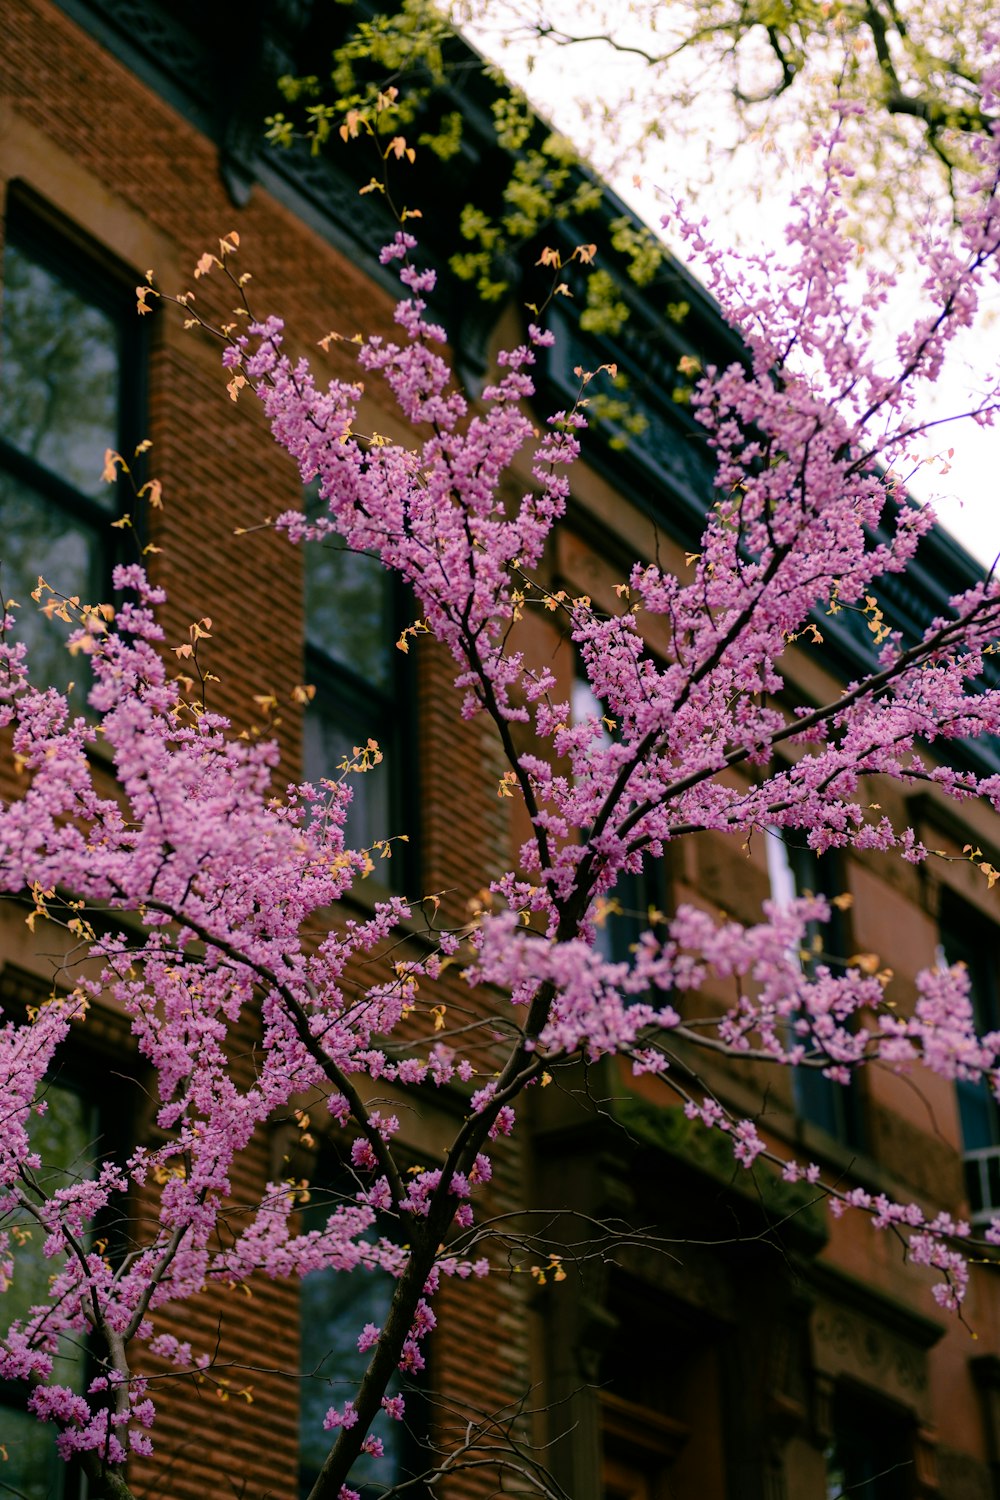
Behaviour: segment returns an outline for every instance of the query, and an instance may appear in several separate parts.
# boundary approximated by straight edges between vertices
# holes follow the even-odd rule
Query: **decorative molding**
[[[928,1379],[924,1352],[877,1325],[855,1311],[823,1303],[817,1310],[814,1319],[815,1359],[841,1375],[850,1375],[865,1384],[875,1386],[907,1404],[913,1404],[926,1394]]]
[[[812,1357],[817,1430],[824,1434],[824,1392],[829,1396],[833,1383],[844,1378],[878,1390],[881,1395],[914,1412],[923,1423],[931,1419],[927,1351],[943,1336],[944,1326],[821,1262],[803,1269],[804,1274],[818,1296],[812,1317]]]
[[[802,1272],[813,1292],[829,1301],[849,1307],[864,1318],[880,1325],[889,1332],[921,1350],[928,1350],[938,1343],[946,1331],[946,1324],[874,1289],[868,1282],[862,1282],[824,1261],[801,1266]]]

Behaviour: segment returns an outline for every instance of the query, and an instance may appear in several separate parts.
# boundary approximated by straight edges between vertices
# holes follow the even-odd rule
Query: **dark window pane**
[[[103,581],[100,564],[101,546],[95,527],[75,519],[10,474],[0,471],[0,588],[6,600],[16,599],[16,639],[27,642],[30,679],[39,687],[56,686],[64,689],[71,680],[86,681],[86,661],[82,656],[71,657],[64,646],[71,628],[61,621],[46,618],[39,607],[52,597],[47,594],[37,604],[31,597],[40,575],[63,596],[79,596],[87,605],[103,602]]]
[[[306,635],[309,646],[381,694],[391,692],[395,662],[395,626],[393,578],[378,559],[346,550],[331,540],[324,544],[309,544],[306,555]]]
[[[105,448],[118,446],[118,406],[121,356],[119,330],[114,318],[12,242],[4,254],[2,342],[0,349],[0,434],[26,456],[32,458],[80,492],[114,509],[114,490],[100,481]]]
[[[400,604],[397,578],[376,557],[351,551],[337,535],[307,546],[305,556],[305,679],[317,690],[305,716],[303,753],[304,777],[311,782],[341,779],[343,763],[355,760],[354,749],[375,740],[382,755],[381,763],[364,773],[348,773],[352,799],[346,823],[346,838],[350,847],[371,849],[377,841],[396,840],[406,832],[406,789],[412,774],[405,738],[406,712],[399,672],[404,660],[394,645],[400,629]],[[376,859],[379,882],[399,890],[405,884],[406,843],[389,844],[393,857]],[[325,510],[313,486],[303,499],[307,514],[315,518]]]
[[[966,1157],[964,1164],[964,1175],[966,1194],[971,1214],[975,1217],[987,1211],[991,1201],[1000,1201],[990,1199],[988,1188],[989,1184],[988,1159],[980,1156]],[[965,1133],[965,1126],[963,1121],[963,1136]]]
[[[860,1392],[838,1393],[834,1407],[834,1440],[827,1454],[827,1500],[838,1500],[849,1496],[851,1500],[910,1500],[914,1493],[913,1433],[911,1423],[900,1413]]]
[[[997,1144],[998,1139],[996,1106],[987,1083],[960,1079],[956,1084],[963,1144],[966,1151],[978,1151]]]
[[[352,848],[370,848],[376,840],[383,840],[399,832],[390,825],[390,773],[392,749],[378,733],[379,725],[375,716],[368,725],[337,714],[336,704],[326,700],[321,689],[306,715],[304,730],[304,768],[306,779],[315,782],[325,778],[338,781],[342,763],[353,758],[354,747],[366,745],[369,737],[377,740],[384,757],[380,764],[363,773],[351,773],[347,779],[353,794],[345,826],[346,842]]]
[[[94,1106],[75,1090],[51,1083],[45,1090],[46,1112],[32,1119],[30,1129],[31,1143],[41,1158],[42,1166],[35,1175],[39,1188],[47,1195],[75,1182],[92,1176],[98,1136],[97,1112]],[[32,1305],[45,1299],[53,1265],[40,1254],[44,1234],[29,1214],[15,1215],[14,1222],[22,1226],[16,1238],[24,1240],[23,1246],[15,1251],[15,1276],[6,1296],[5,1310],[10,1310],[11,1317],[22,1317]],[[67,1350],[67,1358],[74,1367],[77,1362],[77,1354]]]
[[[595,947],[602,956],[613,963],[632,962],[640,937],[653,925],[657,925],[657,914],[662,913],[666,900],[663,862],[647,857],[643,870],[639,873],[625,872],[620,875],[606,900],[608,904],[602,910],[595,932]],[[652,998],[644,994],[643,999]]]
[[[793,1075],[793,1090],[796,1112],[804,1119],[846,1144],[850,1144],[853,1131],[849,1129],[843,1096],[848,1091],[845,1087],[823,1076],[822,1070],[801,1067],[795,1069]]]
[[[307,1274],[300,1285],[300,1365],[302,1376],[300,1399],[300,1495],[307,1496],[337,1433],[323,1431],[323,1418],[332,1405],[341,1409],[347,1399],[354,1399],[372,1353],[358,1351],[357,1340],[367,1324],[383,1327],[397,1283],[387,1272],[355,1270],[349,1273],[328,1269]],[[371,1430],[383,1443],[382,1457],[363,1455],[352,1469],[350,1484],[366,1497],[374,1497],[404,1477],[404,1472],[411,1467],[409,1448],[415,1418],[419,1424],[420,1392],[397,1371],[389,1384],[389,1395],[403,1392],[407,1403],[404,1422],[395,1421],[382,1413]],[[331,1211],[339,1202],[353,1202],[354,1184],[345,1172],[334,1165],[334,1180],[344,1182],[343,1191],[318,1191],[301,1216],[303,1230],[325,1231]]]
[[[976,1026],[979,1034],[996,1029],[1000,1020],[1000,991],[997,972],[997,928],[944,890],[941,897],[940,932],[943,957],[949,964],[964,963],[970,982],[970,994]],[[955,1082],[963,1146],[968,1155],[965,1165],[966,1188],[972,1216],[988,1219],[1000,1209],[1000,1111],[988,1081],[960,1079]]]
[[[998,992],[997,959],[998,929],[969,909],[943,895],[941,919],[941,941],[948,964],[963,963],[969,972],[970,992],[977,1027],[983,1032],[1000,1026],[1000,996]]]
[[[599,915],[595,931],[595,947],[602,956],[612,962],[630,962],[639,939],[656,921],[656,913],[663,911],[667,903],[665,868],[662,860],[654,860],[647,856],[641,872],[623,872],[618,878]],[[573,679],[571,690],[571,714],[574,725],[591,718],[600,721],[600,738],[594,741],[594,749],[604,749],[613,742],[605,716],[605,708],[583,676]]]
[[[10,1475],[16,1477],[17,1488],[11,1493],[26,1500],[56,1500],[64,1494],[65,1464],[56,1454],[53,1429],[22,1410],[0,1407],[0,1429],[4,1446],[7,1450]]]
[[[312,1486],[336,1434],[323,1430],[323,1419],[331,1406],[342,1407],[345,1400],[354,1398],[371,1354],[359,1353],[356,1342],[366,1324],[384,1325],[395,1284],[386,1273],[342,1273],[331,1270],[310,1273],[303,1279],[300,1296],[301,1320],[300,1358],[303,1377],[300,1410],[300,1460],[303,1494]],[[351,1488],[373,1486],[377,1492],[400,1478],[404,1425],[383,1416],[376,1421],[373,1433],[383,1441],[383,1457],[362,1456],[351,1473]],[[391,1389],[399,1390],[397,1379]]]
[[[99,1150],[99,1126],[97,1105],[73,1088],[52,1082],[46,1089],[47,1112],[31,1121],[30,1136],[43,1164],[35,1176],[40,1189],[47,1194],[92,1175]],[[53,1429],[4,1399],[0,1405],[0,1429],[13,1475],[17,1475],[17,1493],[31,1500],[53,1500],[64,1493],[67,1466],[56,1455]],[[7,1322],[25,1317],[31,1307],[45,1300],[54,1263],[40,1255],[44,1233],[30,1215],[21,1213],[7,1220],[6,1227],[14,1229],[14,1276],[4,1298]],[[64,1339],[55,1365],[59,1382],[79,1391],[82,1387],[87,1350],[82,1340]],[[17,1400],[15,1388],[0,1388],[2,1392]]]
[[[802,830],[768,829],[765,846],[772,899],[780,905],[807,893],[824,896],[831,901],[844,890],[844,876],[834,856],[819,857],[807,846]],[[821,1068],[798,1067],[793,1070],[793,1097],[797,1115],[850,1148],[863,1146],[863,1119],[856,1072],[846,1086],[824,1076]],[[844,971],[839,960],[849,952],[849,939],[840,907],[832,906],[828,924],[808,923],[805,934],[806,955],[801,961],[805,975],[811,975],[819,961],[837,974]],[[810,1052],[820,1050],[814,1038],[808,1037],[805,1045]]]

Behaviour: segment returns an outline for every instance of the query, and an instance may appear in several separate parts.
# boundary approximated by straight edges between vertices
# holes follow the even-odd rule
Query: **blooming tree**
[[[34,682],[11,607],[0,644],[0,725],[24,790],[0,809],[0,890],[28,906],[28,923],[62,924],[75,944],[64,965],[72,984],[0,1029],[0,1191],[2,1280],[17,1285],[17,1239],[31,1223],[53,1271],[47,1294],[3,1332],[0,1377],[26,1382],[30,1411],[55,1427],[60,1454],[82,1462],[94,1497],[128,1497],[127,1457],[152,1451],[154,1409],[145,1351],[186,1372],[213,1358],[162,1330],[161,1313],[219,1283],[379,1266],[396,1281],[386,1320],[357,1330],[368,1367],[354,1396],[326,1413],[332,1443],[312,1498],[347,1495],[358,1456],[379,1451],[373,1420],[404,1414],[392,1374],[420,1367],[442,1278],[488,1275],[477,1206],[526,1089],[583,1058],[620,1054],[682,1101],[690,1118],[729,1138],[737,1164],[770,1157],[787,1178],[823,1185],[815,1165],[786,1158],[755,1126],[691,1082],[696,1051],[821,1070],[838,1083],[871,1062],[997,1084],[1000,1035],[976,1036],[964,970],[926,971],[907,1014],[886,1007],[877,975],[798,962],[808,924],[830,917],[823,897],[769,904],[750,928],[686,907],[640,939],[629,962],[610,962],[594,942],[598,910],[620,879],[694,831],[798,830],[816,852],[847,846],[922,862],[930,851],[871,807],[860,783],[872,775],[1000,805],[1000,779],[951,768],[947,743],[1000,729],[1000,692],[981,683],[1000,625],[1000,588],[990,579],[968,590],[910,644],[880,618],[877,579],[906,569],[932,518],[907,503],[896,474],[917,428],[912,390],[938,374],[949,339],[972,320],[982,283],[1000,276],[1000,140],[983,133],[962,201],[961,229],[925,239],[926,316],[899,337],[892,371],[874,361],[865,342],[885,289],[874,272],[856,289],[841,197],[851,119],[847,109],[832,140],[817,146],[821,184],[796,202],[786,265],[731,262],[685,222],[689,250],[745,342],[746,360],[703,375],[693,401],[717,460],[715,502],[684,576],[640,560],[620,586],[620,610],[609,616],[534,581],[546,539],[564,511],[586,400],[535,428],[532,365],[553,336],[532,323],[474,406],[453,386],[443,331],[427,317],[433,277],[404,231],[381,254],[400,273],[399,342],[371,336],[357,350],[362,373],[384,381],[412,435],[408,443],[364,439],[356,424],[361,382],[317,387],[307,365],[285,357],[281,322],[268,317],[223,333],[231,393],[255,391],[280,442],[326,505],[318,520],[293,510],[276,523],[293,542],[333,535],[378,557],[413,589],[421,624],[453,655],[463,714],[490,718],[507,764],[500,790],[522,800],[532,830],[488,907],[462,930],[437,930],[431,951],[390,964],[359,994],[353,965],[387,945],[410,914],[401,897],[330,927],[324,917],[365,869],[366,855],[345,845],[346,783],[275,787],[276,746],[234,737],[163,648],[159,590],[138,565],[118,569],[119,611],[50,599],[74,624],[69,647],[90,659],[90,717],[73,716],[62,693]],[[88,1178],[47,1187],[30,1131],[50,1072],[77,1026],[109,999],[128,1019],[138,1050],[156,1074],[156,1136]],[[235,1232],[219,1233],[239,1159],[263,1124],[321,1093],[361,1185],[319,1228],[302,1229],[298,1186],[274,1181]],[[819,611],[853,606],[869,611],[878,659],[831,703],[795,701],[786,660]],[[937,1270],[936,1300],[957,1310],[965,1289],[967,1224],[829,1183],[830,1206],[900,1232],[913,1259]],[[466,1090],[467,1109],[440,1164],[403,1170],[397,1118],[366,1103],[369,1078],[405,1091],[449,1083]],[[575,722],[552,674],[517,650],[512,621],[532,602],[561,613],[603,713]],[[158,1206],[145,1237],[116,1257],[95,1242],[90,1227],[123,1195],[141,1188]],[[478,1024],[444,1048],[425,1004],[446,967],[460,964]],[[63,1338],[88,1339],[97,1372],[84,1392],[60,1383],[56,1355]],[[252,1077],[236,1069],[234,1035],[250,1016],[261,1030]],[[501,498],[503,477],[527,453],[535,482],[515,503]],[[699,1007],[713,975],[735,980],[733,1005]],[[232,274],[234,235],[198,271]],[[643,622],[665,621],[667,646],[649,649]],[[976,420],[992,420],[997,383],[978,399]],[[996,67],[985,75],[983,109],[995,108]],[[535,750],[518,749],[517,725],[530,725]],[[196,664],[202,622],[184,653]],[[996,1223],[978,1253],[1000,1243]]]

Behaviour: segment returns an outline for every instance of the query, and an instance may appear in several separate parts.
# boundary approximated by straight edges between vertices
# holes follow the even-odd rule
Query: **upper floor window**
[[[942,892],[939,917],[941,946],[947,964],[964,963],[968,972],[976,1030],[980,1034],[1000,1029],[1000,977],[998,973],[998,928],[944,888]],[[973,1220],[988,1222],[1000,1209],[1000,1108],[987,1080],[958,1080],[956,1086],[965,1163],[965,1186]]]
[[[594,944],[602,955],[611,962],[628,962],[642,934],[662,920],[667,904],[666,868],[663,859],[655,860],[646,855],[641,872],[621,872],[599,913]],[[611,744],[604,706],[584,677],[578,675],[572,683],[571,713],[574,724],[590,718],[601,722],[601,745]]]
[[[19,602],[18,635],[28,643],[32,679],[39,685],[64,685],[81,670],[62,648],[65,631],[45,618],[31,599],[39,576],[62,594],[96,604],[109,596],[113,532],[108,529],[118,510],[115,486],[101,482],[105,450],[135,446],[141,400],[141,337],[128,280],[108,275],[16,200],[11,204],[5,227],[0,314],[0,593]]]
[[[410,861],[400,835],[413,836],[406,820],[406,789],[413,781],[415,756],[411,736],[408,694],[402,666],[406,659],[395,647],[403,623],[399,589],[394,575],[376,557],[350,550],[335,537],[307,545],[305,556],[305,604],[306,678],[317,690],[307,712],[304,729],[304,773],[307,780],[337,779],[371,739],[377,742],[382,759],[372,769],[348,776],[353,796],[346,823],[346,838],[350,847],[372,849],[380,881],[399,890],[404,884]],[[390,839],[390,857],[380,857],[376,844]]]
[[[833,1433],[826,1454],[827,1476],[826,1500],[838,1500],[843,1497],[853,1500],[911,1500],[917,1491],[915,1476],[915,1427],[910,1415],[862,1388],[843,1385],[836,1390],[833,1402]]]
[[[766,857],[772,899],[780,905],[807,893],[833,898],[844,889],[835,855],[819,856],[804,843],[804,835],[793,830],[768,829],[766,836]],[[793,1074],[793,1095],[798,1116],[852,1149],[861,1145],[863,1132],[860,1102],[855,1078],[846,1086],[825,1077],[821,1067],[795,1067]],[[802,964],[807,970],[822,953],[822,961],[837,973],[838,959],[850,952],[845,913],[831,903],[831,921],[823,927],[811,923],[806,935],[808,953]]]

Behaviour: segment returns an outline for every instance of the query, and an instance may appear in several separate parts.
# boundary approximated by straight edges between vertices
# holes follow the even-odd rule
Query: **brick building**
[[[198,255],[235,227],[259,308],[281,312],[295,337],[391,328],[392,284],[371,255],[387,229],[378,204],[331,158],[266,151],[258,135],[271,78],[301,65],[319,7],[257,4],[231,24],[204,7],[111,0],[9,0],[0,47],[0,215],[3,225],[3,369],[0,373],[0,588],[19,597],[39,573],[95,594],[108,586],[116,513],[130,509],[169,595],[168,640],[185,640],[189,622],[211,613],[214,703],[243,728],[261,720],[260,697],[278,700],[284,769],[316,775],[362,736],[376,736],[387,755],[351,814],[358,843],[389,830],[410,835],[372,879],[396,890],[445,893],[459,920],[467,897],[507,866],[519,831],[492,790],[500,767],[487,726],[458,718],[448,662],[428,649],[404,658],[393,647],[408,608],[377,566],[345,554],[302,554],[254,526],[299,501],[298,478],[252,407],[224,400],[217,348],[163,313],[137,321],[132,288],[149,266],[163,288],[187,286]],[[572,1500],[811,1500],[838,1495],[985,1500],[1000,1493],[1000,1286],[990,1268],[975,1269],[965,1326],[931,1313],[925,1274],[904,1263],[897,1244],[849,1218],[839,1222],[771,1179],[734,1178],[730,1161],[657,1097],[607,1063],[580,1090],[537,1097],[528,1131],[497,1156],[496,1208],[557,1208],[571,1253],[579,1215],[620,1216],[680,1242],[664,1255],[639,1244],[543,1293],[529,1276],[491,1276],[476,1300],[445,1288],[423,1420],[442,1442],[474,1414],[518,1414],[518,1432],[538,1442]],[[383,1294],[321,1275],[299,1286],[267,1282],[238,1307],[219,1289],[190,1306],[180,1333],[218,1345],[233,1371],[229,1401],[179,1380],[162,1399],[156,1461],[129,1474],[138,1494],[183,1499],[224,1491],[289,1500],[306,1490],[326,1447],[319,1425],[346,1305]],[[548,583],[606,602],[636,556],[675,558],[697,541],[711,488],[711,468],[685,408],[669,398],[681,355],[737,352],[706,295],[674,265],[673,291],[691,307],[682,327],[666,326],[650,295],[628,288],[632,316],[613,349],[597,353],[568,303],[541,393],[561,405],[576,365],[614,358],[631,376],[647,425],[623,451],[597,436],[575,474],[572,509],[546,559]],[[853,894],[837,949],[877,954],[904,1006],[916,972],[943,951],[969,963],[983,1024],[1000,1024],[995,901],[967,861],[923,871],[880,856],[821,863],[773,838],[744,854],[718,836],[691,839],[626,900],[607,941],[627,950],[630,911],[694,900],[751,921],[765,896],[810,888]],[[985,1092],[873,1073],[854,1089],[721,1067],[705,1081],[786,1141],[848,1180],[979,1217],[1000,1206],[1000,1116]],[[119,1020],[110,1010],[52,1089],[63,1154],[76,1157],[92,1139],[131,1140],[149,1128],[140,1070]],[[53,1459],[51,1434],[22,1414],[23,1393],[0,1387],[0,1491],[76,1500],[78,1480]],[[885,588],[896,621],[917,628],[977,569],[944,534],[931,536],[913,572]],[[5,1008],[28,1004],[52,982],[45,950],[17,914],[0,915],[0,994]],[[894,806],[941,848],[995,850],[1000,833],[986,809],[901,799]],[[105,447],[127,453],[149,436],[167,504],[148,517],[98,480]],[[441,306],[464,374],[476,381],[498,317],[445,277]],[[307,1154],[282,1122],[244,1160],[248,1195],[288,1158],[318,1182],[338,1168],[320,1140]],[[802,658],[800,687],[818,699],[864,667],[868,643],[835,620],[821,666]],[[553,622],[525,626],[525,641],[573,693],[573,661]],[[432,1154],[464,1106],[444,1092],[413,1128],[412,1151]],[[450,199],[490,164],[475,133],[447,194],[426,179],[421,189]],[[623,208],[608,196],[587,225],[565,225],[566,245],[592,238]],[[492,1493],[497,1472],[468,1471],[449,1482],[448,1496]],[[354,366],[332,346],[322,373],[349,376]],[[301,682],[319,689],[307,713],[292,701]],[[995,746],[960,752],[995,768]],[[55,682],[68,670],[54,647],[47,656]]]

